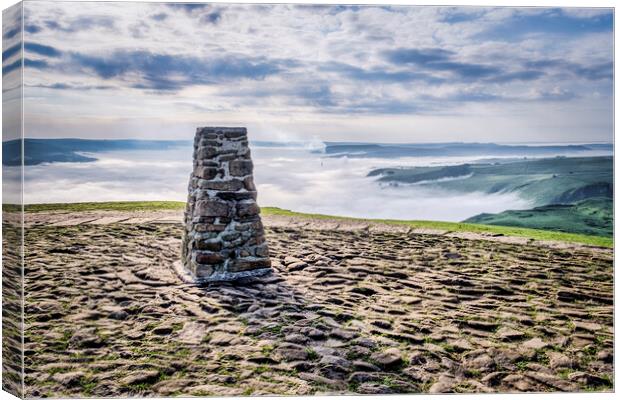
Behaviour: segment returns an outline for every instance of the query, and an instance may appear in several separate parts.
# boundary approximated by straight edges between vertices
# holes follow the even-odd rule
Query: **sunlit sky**
[[[613,14],[611,9],[339,6],[189,4],[25,2],[25,133],[27,137],[191,139],[196,126],[217,125],[247,126],[254,140],[324,140],[398,142],[485,141],[503,142],[612,141],[613,129]],[[5,48],[4,73],[17,73],[7,68],[17,53]],[[13,33],[5,26],[4,39]]]

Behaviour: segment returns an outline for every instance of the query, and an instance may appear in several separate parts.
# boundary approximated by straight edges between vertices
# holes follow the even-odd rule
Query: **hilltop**
[[[182,282],[171,266],[179,257],[182,228],[180,203],[158,203],[151,210],[143,204],[120,203],[122,211],[114,210],[113,202],[96,205],[41,206],[26,213],[25,343],[27,396],[144,396],[348,393],[379,394],[383,393],[612,390],[613,384],[613,253],[611,249],[458,231],[448,231],[396,223],[298,215],[281,210],[265,210],[264,222],[274,268],[272,275],[251,281],[201,287]]]

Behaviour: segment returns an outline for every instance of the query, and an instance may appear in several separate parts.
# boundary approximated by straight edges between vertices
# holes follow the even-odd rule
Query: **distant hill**
[[[164,150],[181,146],[191,146],[191,141],[151,140],[98,140],[76,139],[28,139],[24,140],[24,165],[36,165],[44,163],[61,162],[91,162],[97,159],[79,153],[93,153],[124,150]],[[19,140],[5,141],[2,146],[3,156],[3,165],[13,166],[20,165],[21,144]]]
[[[484,156],[488,157],[497,156],[552,156],[560,154],[575,154],[593,152],[613,152],[613,144],[550,145],[507,145],[491,143],[442,143],[420,144],[391,144],[326,142],[325,153],[329,156],[335,157],[346,156],[352,158],[388,158],[436,156],[440,157],[453,156]]]
[[[516,157],[567,154],[580,154],[589,155],[593,152],[605,153],[613,151],[613,146],[609,144],[559,145],[532,146],[528,145],[503,145],[491,143],[441,143],[419,144],[398,144],[335,142],[318,143],[270,141],[252,141],[252,146],[263,147],[300,147],[331,157],[339,157],[366,158],[370,157],[389,158],[431,156],[443,157],[450,156],[462,156],[501,157],[512,156]],[[25,165],[33,165],[56,162],[91,162],[97,160],[92,154],[101,152],[125,150],[163,150],[180,146],[191,146],[193,141],[173,140],[140,140],[134,139],[118,140],[114,139],[106,140],[74,139],[36,139],[28,138],[23,140],[25,145]],[[3,142],[3,165],[19,165],[21,149],[19,140]],[[80,153],[92,153],[87,155]]]
[[[510,210],[495,214],[481,214],[465,220],[466,223],[530,228],[609,237],[613,237],[613,201],[608,198],[594,198],[571,204],[563,204],[549,205],[528,210]]]
[[[511,210],[496,214],[481,214],[468,219],[464,222],[472,223],[541,229],[592,235],[613,236],[613,157],[605,157],[578,157],[574,158],[562,157],[449,166],[398,168],[383,168],[370,171],[369,176],[378,177],[378,181],[392,185],[414,184],[466,193],[478,192],[493,193],[512,192],[532,201],[537,207],[529,210]]]
[[[613,194],[613,157],[578,157],[574,158],[560,157],[514,161],[502,163],[465,164],[454,166],[387,168],[374,169],[367,175],[378,177],[378,181],[395,185],[404,184],[420,184],[464,193],[479,192],[491,193],[514,192],[527,199],[531,200],[538,206],[561,203],[567,204],[594,197],[604,197],[611,198]]]

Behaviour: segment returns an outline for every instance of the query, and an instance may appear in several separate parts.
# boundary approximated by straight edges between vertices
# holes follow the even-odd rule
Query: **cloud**
[[[227,55],[222,57],[205,59],[189,56],[166,54],[159,54],[146,51],[117,51],[108,56],[96,56],[77,53],[71,54],[71,61],[77,69],[93,72],[102,79],[120,78],[128,82],[131,87],[143,89],[149,89],[165,91],[173,91],[194,85],[207,85],[220,83],[227,81],[242,79],[261,80],[268,76],[275,74],[283,70],[289,64],[284,60],[271,60],[261,57],[248,57],[236,55]]]
[[[150,18],[157,21],[163,21],[168,18],[168,14],[164,13],[156,13],[158,14],[151,15]]]
[[[74,33],[80,31],[89,30],[95,28],[100,28],[113,29],[115,24],[114,19],[109,16],[81,16],[68,22],[61,23],[56,20],[49,19],[44,21],[44,25],[49,29],[66,33]]]
[[[26,42],[24,45],[24,50],[27,52],[31,52],[40,55],[53,58],[60,57],[62,52],[55,48],[54,47],[32,42]]]
[[[450,7],[302,6],[291,5],[124,3],[95,2],[76,7],[64,2],[46,2],[25,8],[25,26],[37,27],[25,33],[25,42],[47,47],[29,47],[26,73],[32,112],[58,121],[53,130],[94,133],[89,127],[107,125],[99,130],[146,135],[161,125],[175,134],[206,117],[224,124],[260,121],[262,131],[328,132],[346,141],[372,129],[384,130],[393,141],[422,126],[456,141],[465,130],[480,138],[471,121],[495,121],[487,135],[512,135],[515,140],[522,135],[543,135],[558,140],[581,129],[601,135],[612,131],[613,29],[613,13],[608,9]],[[101,86],[115,89],[98,91]],[[132,126],[138,119],[145,124]],[[5,65],[10,70],[19,66]]]
[[[6,65],[3,64],[2,69],[3,76],[6,75],[11,72],[20,68],[21,68],[22,63],[22,59],[18,59],[11,63]]]
[[[350,79],[362,81],[389,82],[399,82],[422,81],[430,83],[442,83],[444,80],[424,73],[400,70],[394,71],[390,71],[378,68],[372,69],[366,69],[343,63],[331,62],[319,67],[322,71],[338,73]]]
[[[536,80],[540,78],[546,74],[542,71],[536,70],[522,70],[520,71],[500,74],[488,80],[490,82],[502,83],[514,81],[529,81]]]
[[[38,88],[60,90],[76,90],[80,91],[97,90],[105,90],[114,89],[114,86],[104,85],[78,85],[63,83],[56,83],[52,84],[46,84],[24,85],[28,87]]]
[[[191,13],[195,11],[200,10],[206,9],[210,7],[211,6],[207,4],[191,3],[170,3],[165,5],[171,8],[181,10],[187,13]]]
[[[204,22],[205,22],[213,24],[217,24],[220,20],[222,16],[223,15],[219,12],[214,12],[207,14],[200,19]]]
[[[518,69],[510,71],[503,65],[502,60],[496,60],[495,65],[463,62],[457,60],[457,53],[439,48],[414,49],[401,48],[384,52],[385,59],[396,65],[411,65],[427,71],[436,72],[449,72],[464,80],[479,80],[496,83],[506,83],[514,81],[532,81],[543,77],[548,73],[556,72],[560,69],[570,72],[577,77],[591,80],[610,79],[613,75],[613,62],[608,62],[587,66],[555,59],[545,59],[534,61],[528,61],[521,65],[513,62],[513,67]]]
[[[562,74],[569,74],[576,78],[581,78],[589,80],[603,80],[607,79],[611,80],[613,77],[613,62],[605,62],[588,65],[584,65],[559,59],[543,59],[539,60],[526,61],[525,66],[533,68],[547,69],[549,73]]]
[[[3,38],[4,40],[13,38],[14,37],[19,33],[21,32],[21,28],[19,27],[15,27],[11,29],[10,29],[5,32],[4,31]]]
[[[41,69],[45,69],[49,68],[49,65],[47,61],[43,60],[36,60],[25,58],[24,61],[24,67],[27,68]]]
[[[387,60],[392,63],[398,65],[412,65],[430,71],[451,72],[462,78],[473,79],[485,78],[499,75],[503,71],[499,67],[488,65],[455,61],[455,53],[439,48],[414,49],[408,48],[401,48],[394,50],[389,50],[384,53]]]
[[[394,50],[389,50],[384,53],[388,61],[395,64],[407,64],[422,65],[422,66],[437,62],[444,62],[451,58],[455,54],[454,52],[438,48],[413,49],[409,48],[402,48]]]
[[[8,48],[2,52],[2,56],[3,60],[5,60],[15,55],[20,53],[22,47],[22,43],[20,42]]]
[[[32,24],[26,24],[24,28],[24,29],[27,33],[34,34],[35,34],[41,31],[42,29],[42,28],[36,25]]]

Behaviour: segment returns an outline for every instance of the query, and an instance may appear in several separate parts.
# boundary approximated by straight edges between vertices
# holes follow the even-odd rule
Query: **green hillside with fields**
[[[469,223],[530,228],[546,230],[551,230],[609,237],[613,237],[613,202],[609,199],[596,198],[582,201],[575,204],[560,204],[537,207],[529,210],[510,210],[495,214],[481,214],[468,219],[463,222]]]
[[[481,214],[470,218],[463,222],[491,225],[529,228],[613,237],[613,157],[604,157],[584,157],[574,158],[560,157],[540,159],[506,160],[497,160],[493,162],[449,166],[399,168],[384,168],[371,171],[368,176],[377,177],[379,182],[396,186],[412,184],[463,193],[482,192],[490,194],[499,193],[514,193],[532,202],[535,208],[527,210],[509,210],[496,214]]]

